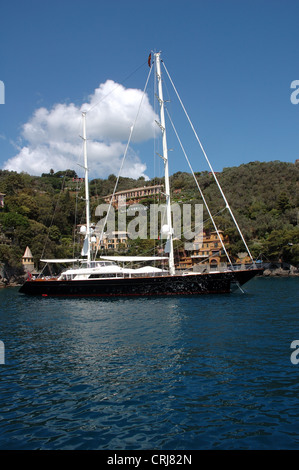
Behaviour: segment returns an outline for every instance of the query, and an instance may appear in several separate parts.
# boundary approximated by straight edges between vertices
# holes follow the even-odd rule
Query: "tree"
[[[29,222],[28,218],[16,212],[6,212],[8,213],[4,213],[0,214],[0,220],[3,226],[4,231],[12,231],[16,229],[17,227],[21,227],[28,228],[29,226]]]
[[[291,208],[291,206],[289,198],[285,192],[281,192],[277,200],[277,206],[278,210],[282,213],[285,213],[286,210]]]
[[[7,206],[10,210],[25,216],[31,219],[37,219],[39,212],[39,206],[37,200],[35,196],[29,194],[23,190],[13,196],[7,196],[6,201]]]
[[[23,266],[21,262],[22,254],[19,248],[15,246],[0,245],[0,259],[2,263],[2,275],[9,283],[12,279],[16,280],[24,275],[24,270]]]
[[[58,242],[61,238],[61,233],[58,227],[54,225],[52,225],[49,230],[48,235],[50,239],[50,240]]]
[[[291,163],[281,162],[260,162],[255,161],[236,167],[226,168],[217,174],[218,179],[241,229],[254,255],[262,252],[269,258],[275,260],[282,259],[296,264],[298,257],[297,218],[299,199],[297,188],[299,177],[299,167]],[[40,177],[0,169],[0,192],[5,193],[5,206],[0,210],[1,240],[23,251],[29,244],[36,259],[43,253],[43,257],[72,257],[72,237],[74,226],[85,220],[85,211],[84,192],[67,191],[64,181],[70,189],[70,178],[75,177],[75,171],[70,169],[56,172],[52,169]],[[239,236],[213,177],[208,171],[196,172],[196,178],[218,227],[228,235],[233,253],[239,251]],[[184,172],[178,172],[171,176],[171,188],[182,190],[177,198],[184,203],[203,204],[192,175]],[[116,176],[112,174],[106,179],[94,179],[90,185],[90,194],[103,198],[114,190]],[[136,179],[120,176],[117,190],[131,189],[143,185],[164,184],[164,178],[156,178],[146,181],[142,178]],[[147,240],[129,240],[131,253],[143,253],[154,246]],[[207,211],[204,207],[204,228],[214,230],[213,224],[209,220]],[[101,202],[96,198],[91,198],[91,215],[94,215],[95,207]],[[147,206],[158,200],[149,198],[141,202]]]
[[[279,260],[287,262],[293,264],[298,265],[299,236],[299,226],[290,229],[274,230],[268,237],[263,246],[264,250],[263,252],[266,254],[267,258],[274,261]]]

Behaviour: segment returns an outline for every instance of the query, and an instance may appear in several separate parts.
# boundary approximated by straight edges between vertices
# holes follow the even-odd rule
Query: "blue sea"
[[[181,450],[226,450],[299,449],[299,364],[291,360],[291,354],[296,359],[296,351],[290,344],[299,338],[299,278],[256,278],[245,286],[245,293],[183,297],[116,299],[70,299],[32,298],[19,294],[17,287],[0,290],[0,340],[4,343],[5,353],[0,369],[0,450]]]

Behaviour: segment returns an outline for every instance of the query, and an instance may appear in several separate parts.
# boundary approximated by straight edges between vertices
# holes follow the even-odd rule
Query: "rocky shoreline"
[[[20,287],[25,281],[27,277],[27,275],[23,277],[18,276],[17,278],[13,277],[9,280],[0,276],[0,290],[1,288],[12,287]]]
[[[6,282],[1,280],[0,283],[0,290],[1,288],[14,287],[19,287],[23,284],[22,283],[11,281],[13,282]]]
[[[299,269],[291,265],[289,269],[278,268],[276,269],[267,269],[264,271],[262,276],[265,277],[295,277],[299,276]]]

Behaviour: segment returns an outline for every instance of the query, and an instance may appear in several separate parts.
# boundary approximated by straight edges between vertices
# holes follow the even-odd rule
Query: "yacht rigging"
[[[163,96],[162,82],[161,61],[160,53],[153,53],[154,59],[158,89],[158,101],[160,109],[160,120],[157,124],[161,130],[163,154],[161,156],[164,166],[165,195],[166,203],[166,222],[161,229],[166,240],[165,256],[144,256],[134,257],[100,256],[99,260],[92,259],[91,248],[90,206],[86,127],[86,112],[82,112],[83,128],[83,144],[85,183],[86,228],[85,237],[81,254],[82,258],[76,258],[69,260],[62,260],[67,263],[81,262],[81,266],[68,268],[58,276],[50,279],[28,279],[21,288],[19,292],[31,295],[54,296],[116,296],[175,295],[188,295],[214,293],[227,293],[231,291],[233,284],[242,285],[261,272],[261,269],[257,268],[241,231],[200,141],[175,87],[163,62],[164,67],[203,152],[221,194],[244,243],[252,262],[250,269],[240,270],[235,270],[219,232],[202,191],[198,183],[180,139],[179,142],[191,170],[224,252],[227,256],[229,264],[228,268],[218,272],[176,272],[175,268],[173,242],[174,232],[172,223],[171,200],[171,195],[169,179],[169,164],[165,116],[165,104]],[[124,265],[133,262],[144,262],[151,263],[143,267],[133,268]],[[153,261],[163,262],[167,261],[168,269],[164,265],[158,268],[151,265]],[[42,259],[46,263],[61,262],[61,260]],[[99,240],[103,237],[104,224]],[[132,125],[129,142],[132,135],[133,129]],[[151,58],[148,65],[152,67]]]

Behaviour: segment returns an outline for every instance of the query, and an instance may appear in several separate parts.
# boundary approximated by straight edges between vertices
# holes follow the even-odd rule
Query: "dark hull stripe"
[[[229,293],[233,282],[238,282],[241,286],[263,271],[258,269],[253,270],[230,272],[197,274],[185,276],[174,276],[106,279],[64,281],[50,280],[36,280],[26,281],[19,291],[21,293],[46,297],[115,297],[158,296],[181,295],[195,295],[206,294]]]

